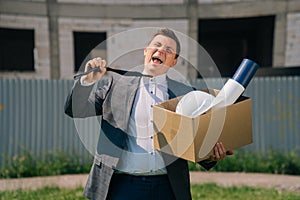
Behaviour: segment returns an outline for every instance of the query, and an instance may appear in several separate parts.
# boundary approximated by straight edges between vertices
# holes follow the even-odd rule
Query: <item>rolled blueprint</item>
[[[183,96],[183,98],[179,102],[176,108],[176,112],[183,115],[191,117],[195,117],[204,113],[212,108],[217,108],[224,107],[228,106],[232,104],[239,98],[246,88],[256,72],[259,66],[259,65],[251,60],[247,59],[243,59],[242,63],[240,65],[233,76],[233,77],[228,80],[215,98],[209,95],[202,95],[199,93],[206,93],[201,91],[193,91]]]

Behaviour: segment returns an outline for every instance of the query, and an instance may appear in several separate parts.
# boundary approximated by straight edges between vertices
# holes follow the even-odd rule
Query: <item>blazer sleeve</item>
[[[64,109],[65,114],[73,118],[82,118],[100,115],[102,115],[102,105],[107,93],[108,93],[111,83],[110,79],[104,78],[102,78],[102,79],[94,84],[89,86],[82,86],[79,79],[76,81],[70,93],[67,97],[65,102]]]
[[[203,160],[197,163],[199,164],[204,168],[207,170],[209,170],[217,164],[217,161],[213,161],[206,159],[208,160]]]

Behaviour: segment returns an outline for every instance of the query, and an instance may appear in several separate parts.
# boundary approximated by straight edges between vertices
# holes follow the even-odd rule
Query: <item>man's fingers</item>
[[[101,67],[105,68],[106,66],[106,61],[105,60],[101,60]]]
[[[99,57],[95,58],[92,60],[96,63],[96,67],[104,68],[106,65],[106,61],[102,59]]]
[[[214,147],[215,157],[215,159],[218,160],[220,159],[219,149],[218,144]]]
[[[222,149],[222,150],[225,154],[226,150],[223,144],[221,143],[223,142],[220,142]]]
[[[96,58],[94,58],[93,61],[95,62],[96,66],[97,67],[101,67],[102,59],[98,57]]]
[[[87,67],[86,71],[87,70],[91,68],[99,67],[100,68],[104,68],[106,65],[106,61],[104,60],[99,57],[98,57],[96,58],[95,58],[87,62],[86,67]]]
[[[91,60],[87,62],[85,71],[89,70],[90,69],[95,68],[97,64],[93,61],[95,60]]]
[[[223,160],[226,156],[226,150],[224,146],[221,142],[217,142],[214,148],[214,155],[210,158],[212,158],[217,161]]]
[[[227,152],[226,150],[226,155],[233,155],[234,153],[234,151],[232,150],[228,150]]]
[[[219,152],[220,150],[221,159],[223,160],[226,156],[226,150],[223,144],[222,143],[222,142],[219,143],[220,147],[220,148]]]
[[[88,61],[85,66],[85,71],[86,71],[97,68],[100,70],[96,70],[91,73],[88,74],[82,77],[82,80],[85,80],[87,82],[92,82],[96,81],[103,76],[106,72],[106,67],[105,69],[106,64],[106,61],[99,57],[95,58],[94,58]]]
[[[213,149],[213,153],[214,152],[210,157],[211,160],[217,161],[224,160],[227,155],[232,155],[234,154],[233,150],[226,150],[226,149],[222,143],[223,142],[217,142]]]

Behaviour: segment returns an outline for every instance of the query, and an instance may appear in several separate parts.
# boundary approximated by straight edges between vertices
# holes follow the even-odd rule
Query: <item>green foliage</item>
[[[238,150],[240,151],[235,151],[235,154],[231,156],[227,156],[225,160],[219,162],[215,167],[211,169],[211,171],[228,172],[251,172],[262,173],[283,174],[296,175],[300,175],[300,158],[299,154],[295,151],[288,153],[283,153],[275,151],[270,151],[265,154],[258,152],[253,152]],[[197,164],[193,163],[189,163],[190,170],[195,171],[201,171],[204,169]]]
[[[12,158],[8,156],[4,156],[5,163],[3,167],[0,168],[0,178],[19,178],[23,177],[44,176],[54,175],[69,174],[73,174],[86,173],[90,170],[91,162],[86,164],[82,161],[82,157],[78,155],[68,155],[65,153],[60,151],[43,153],[45,154],[41,157],[34,157],[32,153],[27,150],[23,150],[21,155],[14,155]]]
[[[67,174],[71,174],[88,173],[92,163],[92,158],[88,161],[83,161],[81,155],[69,155],[60,151],[44,153],[42,157],[35,157],[32,153],[24,149],[22,154],[11,157],[7,156],[4,157],[4,165],[0,169],[0,178],[17,178],[24,177],[43,176]],[[225,160],[221,161],[213,168],[209,171],[230,172],[249,172],[264,173],[281,174],[300,175],[300,153],[295,151],[288,153],[283,153],[274,151],[270,151],[266,154],[262,154],[258,152],[253,152],[238,150],[240,151],[235,151],[235,155],[228,156]],[[191,171],[203,171],[204,169],[200,165],[193,163],[189,163],[189,167]]]

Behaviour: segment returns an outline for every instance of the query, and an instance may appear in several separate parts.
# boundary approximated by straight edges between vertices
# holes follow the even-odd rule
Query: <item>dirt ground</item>
[[[300,176],[279,175],[269,174],[242,173],[231,173],[209,172],[191,172],[190,175],[192,184],[212,183],[216,183],[218,185],[226,187],[231,186],[250,186],[257,187],[274,188],[280,190],[300,192]],[[88,174],[80,174],[78,175],[65,175],[61,176],[39,177],[28,178],[12,179],[0,179],[0,191],[10,190],[25,189],[36,189],[41,188],[47,186],[57,186],[63,188],[74,188],[84,186],[87,179]]]

